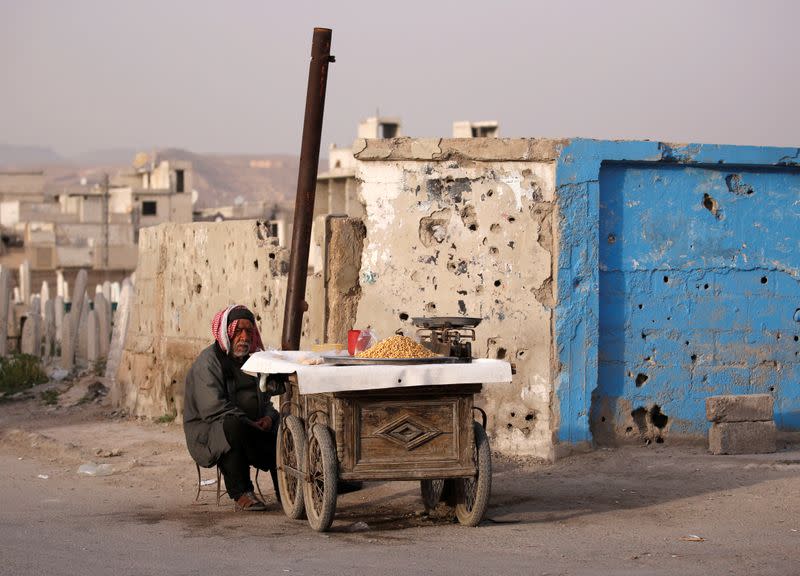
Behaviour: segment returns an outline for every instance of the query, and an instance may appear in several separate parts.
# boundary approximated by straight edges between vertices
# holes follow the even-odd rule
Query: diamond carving
[[[379,428],[375,432],[376,435],[402,446],[407,450],[410,451],[426,443],[442,433],[440,430],[414,419],[410,414],[404,412],[401,416]]]

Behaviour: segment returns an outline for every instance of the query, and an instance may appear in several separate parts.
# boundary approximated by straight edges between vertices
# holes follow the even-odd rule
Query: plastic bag
[[[356,342],[355,353],[361,352],[366,350],[378,343],[379,339],[375,331],[368,327],[369,328],[361,330]]]

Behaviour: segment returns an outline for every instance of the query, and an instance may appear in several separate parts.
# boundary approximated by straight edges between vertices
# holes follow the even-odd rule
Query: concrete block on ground
[[[776,451],[776,428],[773,421],[755,421],[753,422],[719,422],[712,424],[708,434],[709,450],[712,454],[746,454],[769,453]]]
[[[725,395],[713,396],[706,399],[706,412],[707,420],[711,422],[736,422],[769,421],[773,420],[774,409],[772,396],[768,394],[752,394],[750,395]]]

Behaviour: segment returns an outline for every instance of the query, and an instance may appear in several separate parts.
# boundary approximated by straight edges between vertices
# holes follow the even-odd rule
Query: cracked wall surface
[[[515,364],[517,372],[511,384],[487,384],[477,403],[487,410],[493,450],[552,459],[554,423],[552,419],[553,371],[552,313],[554,302],[554,175],[556,143],[550,141],[482,139],[474,140],[414,140],[402,139],[357,142],[357,176],[366,210],[366,233],[360,278],[362,292],[355,327],[373,327],[382,338],[401,330],[408,335],[415,331],[411,319],[422,316],[467,316],[481,318],[473,348],[473,356],[505,359]]]

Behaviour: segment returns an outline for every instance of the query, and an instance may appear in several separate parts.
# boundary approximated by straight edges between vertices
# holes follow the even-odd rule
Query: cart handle
[[[481,415],[482,423],[483,428],[486,429],[487,423],[487,415],[485,411],[481,408],[479,407],[473,406],[472,410],[474,411],[478,411]]]

